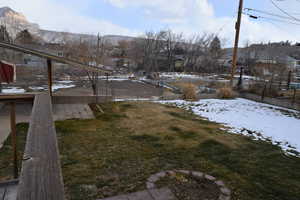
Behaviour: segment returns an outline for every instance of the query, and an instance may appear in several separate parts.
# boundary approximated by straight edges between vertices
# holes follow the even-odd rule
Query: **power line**
[[[269,1],[274,5],[272,6],[274,6],[283,13],[293,19],[297,21],[300,21],[300,19],[297,18],[293,16],[281,8],[272,0]]]
[[[291,20],[291,18],[289,17],[284,16],[276,14],[266,11],[255,9],[249,8],[245,8],[244,10],[248,11],[252,12],[251,11],[260,13],[276,17],[287,19]]]
[[[248,13],[243,12],[243,14],[244,14],[254,19],[260,19],[258,18],[265,19],[275,21],[282,22],[280,23],[285,23],[289,24],[298,25],[300,26],[300,23],[297,23],[289,21],[278,19],[269,17],[259,16],[252,15]]]

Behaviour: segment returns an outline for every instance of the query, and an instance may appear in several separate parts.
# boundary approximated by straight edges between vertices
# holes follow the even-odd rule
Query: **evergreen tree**
[[[15,43],[20,44],[31,44],[35,43],[34,39],[30,32],[29,31],[25,29],[26,30],[20,31],[22,32],[17,33],[15,41]]]
[[[0,41],[5,42],[9,42],[9,44],[12,40],[11,37],[10,37],[8,32],[7,31],[6,27],[1,25],[0,28]]]
[[[221,43],[220,39],[216,36],[215,36],[210,45],[210,53],[213,59],[217,59],[220,56],[221,52]]]

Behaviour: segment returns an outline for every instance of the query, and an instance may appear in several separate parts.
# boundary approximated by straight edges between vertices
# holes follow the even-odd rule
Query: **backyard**
[[[104,112],[100,112],[96,105],[90,105],[96,115],[96,119],[90,120],[70,120],[56,122],[63,174],[67,198],[76,200],[87,199],[93,200],[116,195],[134,192],[146,189],[146,180],[151,175],[164,170],[184,169],[203,172],[211,175],[222,181],[232,190],[232,200],[300,200],[300,158],[285,153],[280,146],[272,144],[272,141],[264,140],[243,135],[230,133],[228,127],[202,118],[191,113],[191,109],[184,110],[168,104],[162,104],[147,102],[115,102],[100,105]],[[0,153],[0,176],[2,180],[12,178],[7,174],[12,174],[11,150],[9,138]],[[20,157],[22,153],[28,124],[18,124],[19,150]]]

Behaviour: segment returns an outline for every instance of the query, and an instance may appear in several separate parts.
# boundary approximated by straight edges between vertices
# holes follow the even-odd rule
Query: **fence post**
[[[266,89],[267,87],[267,83],[265,83],[264,86],[264,88],[262,92],[261,100],[263,103],[265,96]]]
[[[288,75],[287,86],[287,90],[291,89],[290,88],[290,85],[291,81],[292,71],[289,71]]]
[[[294,90],[292,103],[295,104],[296,100],[296,93],[297,91],[295,86],[294,89]]]
[[[48,87],[50,96],[52,97],[52,61],[49,59],[47,59],[47,63],[48,77]]]

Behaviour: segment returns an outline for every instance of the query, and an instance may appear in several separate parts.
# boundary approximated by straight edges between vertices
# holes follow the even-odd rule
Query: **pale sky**
[[[227,42],[226,46],[232,46],[232,42],[234,37],[234,26],[238,5],[238,0],[1,0],[0,7],[8,6],[15,10],[24,14],[30,22],[38,23],[43,29],[81,33],[91,33],[112,34],[136,36],[141,34],[148,30],[157,30],[165,28],[169,28],[177,32],[182,32],[187,35],[206,33],[218,33],[222,38],[226,38]],[[292,14],[299,19],[299,25],[296,25],[263,19],[254,20],[244,15],[241,32],[241,46],[248,40],[252,42],[284,41],[288,40],[300,42],[300,0],[272,0],[282,8]],[[252,8],[279,14],[277,15],[285,15],[272,5],[271,0],[244,0],[244,8]]]

